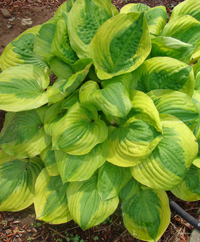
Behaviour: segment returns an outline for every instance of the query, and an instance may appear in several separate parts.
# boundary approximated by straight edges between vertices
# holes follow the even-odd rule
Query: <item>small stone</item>
[[[15,19],[15,17],[13,17],[8,20],[11,22],[13,22]]]
[[[191,234],[189,242],[200,242],[200,231],[199,231],[196,229],[195,228]]]
[[[12,28],[12,25],[9,25],[8,23],[7,27],[8,29]]]
[[[32,25],[33,22],[32,22],[31,18],[24,18],[21,20],[21,24],[24,25]]]
[[[7,9],[3,9],[2,7],[1,12],[4,18],[11,18],[11,15],[10,13]]]

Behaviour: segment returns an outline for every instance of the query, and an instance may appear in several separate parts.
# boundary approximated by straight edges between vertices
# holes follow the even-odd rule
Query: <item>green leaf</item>
[[[108,139],[110,148],[110,152],[109,156],[107,160],[113,164],[119,166],[125,167],[129,167],[134,166],[140,163],[140,159],[148,157],[155,148],[162,138],[162,129],[160,120],[158,112],[152,100],[145,94],[139,91],[132,91],[131,95],[131,99],[133,107],[125,120],[122,120],[122,122],[110,128]]]
[[[74,4],[69,14],[68,23],[68,31],[71,45],[73,49],[77,54],[79,58],[87,57],[87,52],[88,46],[98,29],[104,22],[110,18],[116,13],[113,9],[114,8],[110,0],[77,0]]]
[[[136,13],[129,13],[127,14],[119,14],[106,21],[98,30],[91,42],[88,49],[88,54],[94,61],[94,65],[96,69],[98,78],[103,80],[107,79],[123,74],[128,73],[134,70],[139,66],[140,66],[150,53],[151,45],[149,32],[146,20],[143,13],[140,14]]]
[[[132,177],[126,185],[124,186],[119,195],[121,200],[123,201],[121,202],[124,202],[135,195],[138,191],[139,192],[141,186],[139,182],[138,182]]]
[[[33,48],[34,53],[38,56],[43,60],[47,62],[51,61],[55,56],[51,51],[51,45],[55,31],[57,21],[59,17],[57,16],[55,16],[45,23],[43,24],[42,25],[39,31],[35,37],[34,40],[34,50]]]
[[[115,211],[117,207],[119,202],[119,198],[115,197],[105,201],[102,201],[98,193],[97,188],[97,184],[98,176],[96,172],[89,180],[82,182],[76,182],[70,183],[69,188],[68,186],[67,192],[68,204],[71,215],[74,221],[84,230],[92,227],[104,221],[108,217]]]
[[[44,130],[43,123],[44,115],[46,111],[46,106],[38,109],[34,110],[15,113],[7,113],[5,119],[4,125],[0,135],[0,146],[4,151],[10,155],[20,158],[33,157],[41,153],[51,142],[51,137],[46,134]]]
[[[48,65],[33,52],[34,38],[41,26],[37,24],[37,26],[31,28],[25,31],[16,38],[10,43],[7,45],[1,56],[0,60],[0,64],[2,71],[3,71],[9,67],[14,66],[25,64],[31,64],[39,66],[45,68],[43,69],[48,68]]]
[[[128,182],[131,178],[132,176],[129,168],[119,167],[112,164],[108,162],[106,162],[103,166],[99,168],[98,172],[98,176],[97,189],[100,196],[103,202],[104,201],[114,197],[118,196],[121,190]]]
[[[41,160],[37,157],[30,159],[14,159],[6,162],[0,165],[0,188],[1,192],[0,201],[0,211],[10,211],[14,212],[17,211],[22,210],[28,207],[33,203],[35,188],[35,183],[36,179],[40,172],[43,167]]]
[[[130,74],[126,74],[118,77],[115,77],[109,80],[102,82],[102,86],[101,90],[99,86],[96,82],[92,81],[88,81],[82,85],[80,89],[79,90],[79,94],[80,102],[84,104],[90,105],[94,105],[98,110],[102,110],[106,116],[108,116],[125,117],[129,112],[132,106],[131,101],[129,97],[130,85],[130,83],[132,79],[132,75]]]
[[[34,109],[40,107],[48,102],[47,94],[45,90],[49,84],[49,76],[45,73],[43,68],[37,66],[29,65],[20,65],[22,66],[11,67],[7,69],[0,74],[0,109],[7,111],[16,112]]]
[[[150,7],[148,5],[140,3],[129,3],[131,4],[127,4],[123,6],[120,10],[120,13],[127,13],[131,12],[140,13],[144,12],[150,9]]]
[[[60,77],[66,79],[67,79],[73,75],[74,73],[70,66],[71,65],[69,65],[65,63],[61,60],[58,58],[54,58],[54,59],[50,61],[50,67],[53,72],[58,78]]]
[[[68,17],[67,15],[63,13],[58,20],[56,24],[55,32],[53,38],[51,45],[51,51],[54,55],[58,57],[63,61],[68,64],[72,64],[76,62],[78,59],[77,55],[76,54],[71,47],[69,40],[68,31],[67,27]]]
[[[161,114],[161,120],[163,131],[163,137],[155,149],[148,158],[140,160],[140,164],[137,165],[132,168],[132,174],[135,179],[141,183],[147,186],[151,187],[155,189],[167,190],[171,190],[181,182],[184,178],[198,152],[198,144],[195,137],[192,132],[187,126],[174,116],[165,114],[167,115]]]
[[[195,48],[192,54],[191,61],[191,62],[195,63],[200,57],[200,22],[191,16],[189,15],[180,15],[182,16],[177,16],[171,19],[165,26],[161,34],[163,36],[169,36],[178,39],[183,42],[194,45]]]
[[[179,119],[183,122],[193,131],[197,125],[199,118],[199,112],[194,102],[191,97],[184,93],[167,89],[158,89],[152,91],[146,94],[154,101],[154,103],[160,114],[169,114],[173,115]]]
[[[194,89],[195,82],[194,75],[192,67],[180,61],[173,58],[167,57],[154,57],[145,61],[138,69],[133,72],[133,80],[131,86],[132,89],[136,89],[145,92],[145,93],[155,89],[170,89],[180,91],[192,96]]]
[[[46,169],[46,170],[50,176],[57,176],[59,175],[57,166],[55,158],[55,151],[51,150],[52,146],[51,144],[40,153],[40,157],[43,162]]]
[[[179,60],[188,64],[190,63],[190,60],[192,56],[192,53],[195,47],[193,45],[189,44],[186,43],[174,38],[165,36],[160,36],[152,39],[152,44],[151,57],[162,56],[167,56]]]
[[[192,165],[186,175],[185,179],[172,190],[171,191],[174,195],[180,199],[187,201],[198,201],[200,198],[200,168],[199,168],[194,165]]]
[[[181,3],[180,3],[173,9],[170,20],[177,16],[182,15],[190,15],[195,18],[199,21],[200,21],[200,8],[199,1],[197,0],[186,0]]]
[[[81,181],[88,180],[98,168],[104,164],[106,160],[109,153],[109,149],[108,142],[107,140],[95,146],[88,154],[84,155],[70,155],[62,151],[55,151],[55,156],[58,168],[58,170],[62,179],[63,184],[67,182]]]
[[[154,242],[158,241],[168,226],[170,222],[170,211],[168,198],[166,193],[162,191],[157,190],[153,190],[142,186],[142,189],[134,194],[130,199],[122,203],[123,219],[125,225],[129,232],[136,238],[142,240]]]
[[[88,58],[84,58],[79,60],[71,66],[72,70],[73,70],[74,74],[72,75],[67,79],[59,78],[52,86],[48,87],[47,91],[48,95],[49,102],[55,103],[67,97],[71,94],[79,87],[86,77],[89,71],[90,67],[92,63],[92,59]]]
[[[56,224],[65,223],[71,220],[72,218],[69,211],[68,207],[68,203],[66,195],[67,188],[69,184],[70,183],[67,183],[63,185],[60,176],[52,176],[54,177],[49,176],[46,170],[47,169],[43,169],[38,177],[36,181],[35,188],[35,193],[34,202],[36,214],[36,219],[41,220],[47,222],[51,224]]]
[[[108,133],[106,124],[100,119],[98,114],[96,108],[92,106],[86,106],[76,103],[68,110],[67,114],[60,119],[54,126],[52,131],[52,135],[53,149],[58,150],[62,150],[67,153],[73,155],[84,155],[88,153],[98,144],[103,142],[107,137]]]
[[[61,16],[63,12],[65,13],[69,13],[73,5],[71,5],[71,1],[66,1],[60,5],[57,9],[54,15],[55,16]],[[72,0],[72,4],[73,3],[77,0]]]

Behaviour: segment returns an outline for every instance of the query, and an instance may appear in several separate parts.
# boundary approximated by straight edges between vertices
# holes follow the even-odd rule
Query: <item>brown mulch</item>
[[[0,241],[5,242],[27,242],[25,241],[43,242],[47,241],[51,242],[55,241],[59,242],[63,241],[78,242],[93,242],[97,241],[114,242],[138,242],[140,241],[132,237],[124,226],[121,215],[121,210],[119,209],[103,223],[88,230],[83,231],[72,221],[66,224],[60,225],[50,225],[40,221],[35,220],[34,206],[32,206],[20,212],[0,212]],[[0,8],[6,8],[16,20],[11,23],[0,15],[0,54],[1,54],[6,45],[30,26],[22,26],[20,22],[22,18],[31,18],[33,22],[33,26],[39,24],[43,23],[52,17],[56,10],[65,0],[0,0]],[[193,227],[174,212],[172,212],[171,221],[168,227],[159,242],[189,242],[189,238],[192,231]],[[112,0],[113,4],[119,9],[127,3],[143,3],[153,7],[158,5],[162,5],[166,6],[169,16],[174,6],[183,1],[175,0]],[[185,210],[190,214],[199,220],[199,212],[200,202],[185,202],[178,199],[169,193],[172,198]],[[5,112],[0,110],[0,131],[3,124]],[[11,28],[7,28],[8,23],[12,25]]]

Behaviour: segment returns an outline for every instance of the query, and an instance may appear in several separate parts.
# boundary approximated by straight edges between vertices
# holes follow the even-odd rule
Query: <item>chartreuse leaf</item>
[[[101,120],[99,116],[95,107],[93,106],[86,106],[76,103],[68,110],[67,114],[62,117],[54,126],[52,131],[52,135],[53,149],[57,150],[61,150],[69,154],[74,155],[84,155],[88,153],[99,143],[101,143],[106,140],[108,133],[106,124]]]
[[[68,17],[65,13],[62,13],[56,24],[55,32],[53,38],[51,45],[51,51],[54,55],[58,57],[62,60],[68,64],[71,64],[75,63],[78,59],[78,58],[76,54],[71,47],[69,41],[68,31],[67,27]]]
[[[195,137],[190,129],[176,117],[171,115],[167,115],[161,114],[161,120],[163,131],[163,137],[157,146],[147,159],[140,159],[140,163],[132,168],[132,174],[135,179],[141,183],[154,189],[169,190],[173,189],[177,185],[184,179],[192,163],[198,152],[198,144]]]
[[[74,73],[70,66],[71,65],[69,65],[65,63],[61,60],[58,58],[54,58],[54,59],[50,61],[50,67],[53,72],[58,78],[60,77],[66,79],[70,78]]]
[[[93,59],[95,68],[96,68],[98,78],[103,80],[113,78],[111,77],[116,76],[130,72],[134,70],[139,66],[140,66],[150,53],[151,45],[150,37],[146,19],[145,20],[144,13],[129,13],[127,14],[119,14],[106,21],[98,30],[91,42],[88,49],[88,55]]]
[[[110,115],[118,117],[125,117],[129,112],[132,106],[131,101],[129,97],[130,85],[130,83],[132,79],[132,75],[129,73],[130,74],[125,74],[117,77],[113,77],[112,79],[102,82],[101,87],[102,85],[102,89],[100,89],[99,84],[94,81],[88,81],[82,85],[80,89],[79,90],[79,98],[81,103],[90,105],[94,105],[98,110],[102,110],[106,116]]]
[[[48,100],[53,103],[57,102],[67,97],[75,91],[81,84],[85,79],[89,71],[90,67],[92,64],[92,59],[88,58],[84,58],[77,61],[77,62],[70,66],[74,73],[75,74],[71,75],[68,79],[63,78],[59,78],[53,85],[53,86],[48,87],[47,91],[48,95]]]
[[[142,240],[154,242],[158,241],[168,226],[170,221],[170,212],[169,203],[167,195],[164,191],[150,189],[146,187],[141,187],[141,189],[137,192],[129,199],[122,202],[123,220],[126,227],[131,234],[136,238]]]
[[[167,12],[165,7],[163,6],[157,6],[153,8],[151,8],[144,4],[139,3],[135,4],[136,3],[130,3],[132,4],[128,4],[121,8],[120,13],[126,13],[133,12],[140,13],[144,12],[147,22],[150,34],[151,34],[153,38],[154,35],[158,35],[162,29],[165,25],[167,21]]]
[[[59,175],[57,166],[55,158],[55,151],[51,149],[52,147],[51,143],[47,148],[46,148],[40,153],[40,157],[43,162],[46,169],[46,170],[50,176],[57,176]]]
[[[189,44],[193,44],[195,48],[192,54],[191,61],[193,63],[200,58],[200,22],[191,16],[189,15],[180,15],[182,16],[177,16],[171,19],[165,26],[161,34],[163,36],[169,36],[180,40]]]
[[[60,101],[50,106],[46,111],[44,118],[44,128],[45,132],[49,135],[52,135],[52,130],[53,124],[57,122],[59,120],[66,114],[67,110],[63,109],[62,110],[62,106],[63,100]]]
[[[199,112],[194,102],[191,97],[190,97],[186,94],[181,92],[167,89],[158,89],[152,91],[146,94],[154,101],[154,103],[157,109],[160,114],[170,114],[175,116],[181,120],[183,122],[193,131],[197,125],[199,118]]]
[[[162,56],[166,56],[171,57],[186,63],[187,64],[189,64],[192,56],[192,53],[195,47],[193,45],[189,44],[186,43],[174,38],[165,36],[159,36],[157,37],[152,39],[151,43],[152,43],[151,57]]]
[[[200,168],[194,165],[192,165],[186,175],[185,179],[172,190],[171,191],[175,196],[183,200],[188,201],[196,201],[200,199]]]
[[[162,138],[162,129],[160,120],[158,112],[152,100],[145,94],[139,91],[131,91],[131,99],[133,107],[127,117],[126,121],[120,123],[115,127],[110,128],[108,139],[109,140],[110,152],[109,156],[107,160],[115,165],[125,167],[134,166],[140,163],[139,159],[143,157],[145,158],[150,155]]]
[[[51,142],[51,137],[46,134],[44,130],[43,123],[44,115],[46,111],[46,106],[45,106],[38,109],[34,110],[15,113],[6,113],[4,125],[0,135],[0,146],[4,151],[10,155],[20,158],[33,157],[41,153]]]
[[[73,49],[77,54],[79,58],[87,57],[87,52],[88,46],[100,26],[107,20],[116,14],[116,11],[113,11],[114,8],[110,0],[77,0],[74,4],[69,14],[68,23],[68,31],[71,45]]]
[[[200,21],[200,8],[199,1],[197,0],[185,0],[184,2],[180,3],[174,8],[172,12],[171,16],[170,20],[171,19],[179,15],[190,15]]]
[[[98,174],[94,172],[94,174],[89,180],[81,182],[74,182],[70,184],[67,190],[67,195],[69,210],[72,217],[75,222],[84,230],[92,227],[104,221],[108,217],[115,211],[117,207],[119,202],[119,198],[115,197],[108,200],[102,201],[97,189]]]
[[[37,108],[47,103],[48,101],[47,92],[46,94],[45,90],[49,84],[49,76],[45,73],[43,68],[37,66],[31,65],[22,65],[8,68],[0,74],[0,109],[7,111],[19,112],[20,111],[29,110]]]
[[[14,159],[16,158],[6,153],[2,150],[0,148],[0,165],[1,165],[6,162],[9,161],[13,160]]]
[[[34,202],[36,214],[36,219],[44,221],[52,224],[56,224],[65,223],[71,220],[72,218],[69,211],[68,207],[68,203],[66,195],[67,188],[69,184],[70,183],[67,183],[63,185],[60,176],[49,176],[48,172],[44,169],[43,169],[38,177],[36,181],[35,187],[35,191]]]
[[[39,25],[34,27],[33,27],[25,31],[10,43],[7,45],[1,56],[0,60],[0,64],[2,71],[3,71],[9,67],[14,66],[25,64],[32,64],[37,65],[44,68],[48,68],[48,65],[41,59],[33,53],[34,37],[37,33],[39,30],[41,26]]]
[[[195,82],[194,75],[192,67],[180,61],[173,58],[167,57],[154,57],[145,61],[138,69],[133,72],[133,80],[131,86],[132,89],[136,89],[144,92],[148,92],[155,89],[170,89],[180,91],[192,96],[194,89]]]
[[[14,159],[6,162],[0,165],[0,188],[1,192],[0,197],[0,211],[17,211],[25,209],[33,203],[35,188],[35,183],[36,179],[43,167],[42,161],[37,157],[29,159]]]
[[[57,9],[54,15],[55,16],[61,16],[63,12],[65,13],[69,13],[72,7],[71,2],[71,1],[66,1],[60,5]],[[72,3],[73,3],[77,0],[72,0]]]
[[[98,168],[104,164],[109,153],[109,149],[108,142],[107,140],[95,146],[88,154],[84,155],[70,155],[62,151],[55,151],[55,156],[58,168],[63,184],[67,182],[81,181],[88,180]]]
[[[52,60],[55,56],[51,51],[51,45],[55,31],[57,21],[59,17],[57,16],[52,17],[50,20],[43,24],[42,25],[39,31],[35,37],[34,40],[34,47],[33,49],[34,53],[45,61],[48,62]]]
[[[128,182],[131,178],[132,177],[131,173],[130,168],[119,167],[112,164],[108,162],[106,162],[103,166],[99,168],[98,172],[98,176],[97,189],[100,196],[103,202],[104,201],[114,197],[118,196],[121,190]]]

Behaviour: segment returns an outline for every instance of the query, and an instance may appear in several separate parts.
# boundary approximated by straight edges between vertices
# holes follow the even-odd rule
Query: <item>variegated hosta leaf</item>
[[[127,117],[124,123],[120,124],[115,127],[110,128],[108,139],[109,140],[110,152],[109,156],[107,160],[115,165],[125,167],[134,166],[140,163],[140,158],[144,158],[150,155],[162,138],[162,129],[160,120],[158,112],[152,100],[145,94],[139,91],[132,91],[131,95],[131,99],[133,107]]]
[[[92,64],[92,59],[88,58],[84,58],[77,61],[75,64],[71,65],[72,71],[73,69],[74,74],[69,77],[69,79],[65,79],[61,78],[56,81],[53,85],[54,86],[50,86],[47,91],[48,95],[49,102],[50,102],[54,103],[63,99],[71,94],[79,87],[86,77]]]
[[[73,92],[70,96],[63,100],[61,107],[63,109],[68,109],[73,105],[78,102],[79,102],[79,90],[77,90]]]
[[[70,155],[62,151],[55,151],[55,156],[58,169],[60,175],[62,180],[63,184],[67,182],[81,181],[88,180],[98,168],[104,164],[109,153],[109,149],[108,142],[107,140],[95,146],[88,154],[84,155]]]
[[[54,55],[58,57],[62,60],[68,64],[72,64],[76,62],[78,59],[77,55],[76,54],[71,47],[69,41],[68,31],[67,27],[68,17],[64,12],[59,18],[56,25],[55,31],[51,45],[51,51]]]
[[[186,94],[181,92],[167,89],[158,89],[152,91],[146,94],[154,101],[154,103],[159,113],[164,114],[170,114],[175,116],[181,120],[183,122],[193,131],[194,131],[195,127],[196,127],[199,120],[199,112],[194,102],[191,97],[190,97]]]
[[[74,182],[70,184],[67,190],[67,195],[69,210],[72,217],[75,222],[84,230],[88,229],[104,221],[108,217],[115,211],[117,207],[119,202],[119,198],[115,197],[108,200],[102,201],[97,189],[98,174],[94,172],[94,174],[89,180],[82,182]]]
[[[71,1],[67,1],[63,3],[57,8],[57,9],[54,15],[55,16],[61,16],[63,12],[65,13],[69,13],[72,7],[71,2]],[[72,3],[73,3],[77,0],[72,0]]]
[[[139,4],[132,3],[124,6],[120,11],[120,13],[124,13],[135,12],[139,13],[144,12],[145,14],[145,18],[146,18],[150,34],[152,34],[152,38],[154,35],[158,35],[162,29],[165,25],[167,21],[167,12],[165,7],[163,6],[157,6],[153,8],[151,8],[144,4],[138,3]]]
[[[60,176],[49,176],[48,172],[44,169],[43,169],[38,177],[36,181],[35,187],[35,191],[34,202],[36,214],[36,219],[44,221],[52,224],[56,224],[65,223],[71,220],[72,218],[69,211],[68,207],[68,203],[66,195],[67,188],[69,184],[70,183],[67,183],[63,185]]]
[[[39,30],[41,26],[39,25],[34,27],[33,27],[25,31],[10,43],[7,45],[1,56],[0,60],[0,64],[2,71],[3,71],[9,67],[14,66],[25,64],[32,64],[43,67],[44,68],[48,68],[48,65],[41,59],[33,53],[34,36],[36,35]]]
[[[46,169],[46,170],[50,176],[57,176],[59,175],[57,166],[55,158],[55,152],[56,151],[52,150],[52,145],[50,144],[49,146],[40,153],[40,157],[43,162]]]
[[[88,81],[82,85],[79,91],[79,94],[80,102],[84,104],[90,105],[94,105],[98,110],[102,110],[106,116],[110,116],[108,115],[124,118],[129,112],[132,106],[131,101],[129,95],[130,88],[130,84],[132,79],[132,75],[130,73],[128,74],[122,75],[103,82],[102,85],[103,89],[100,89],[99,84],[94,81]]]
[[[199,60],[193,65],[194,75],[196,76],[200,71],[200,60]]]
[[[195,201],[200,200],[200,168],[199,168],[194,165],[192,165],[186,175],[185,179],[172,190],[171,191],[174,195],[180,199],[187,201]]]
[[[47,103],[48,99],[46,91],[45,91],[49,84],[49,76],[45,73],[43,68],[37,66],[31,65],[23,65],[19,66],[11,67],[7,69],[0,74],[0,109],[7,111],[17,112],[21,111],[34,109],[39,107]]]
[[[106,162],[103,166],[98,169],[98,176],[97,189],[100,196],[103,202],[104,201],[114,197],[118,196],[122,188],[128,183],[132,176],[131,173],[130,168],[119,167],[112,164],[108,162]]]
[[[167,190],[171,190],[181,182],[184,178],[198,152],[198,144],[195,137],[190,129],[183,123],[177,118],[171,115],[167,115],[161,114],[161,120],[163,131],[163,137],[155,149],[149,157],[145,159],[140,159],[140,164],[132,168],[132,174],[135,179],[141,183],[145,185],[156,189]]]
[[[45,132],[49,135],[52,135],[52,128],[55,123],[59,120],[66,114],[67,110],[62,108],[63,99],[61,101],[54,104],[49,107],[48,108],[45,114],[44,119],[44,128]]]
[[[88,54],[94,61],[94,65],[96,69],[98,78],[102,80],[109,79],[115,76],[131,72],[141,65],[144,60],[146,59],[150,52],[151,46],[150,36],[146,20],[143,13],[130,13],[126,14],[122,13],[115,16],[105,22],[98,30],[91,42],[88,49]]]
[[[173,58],[167,57],[154,57],[145,61],[138,69],[133,72],[133,80],[131,86],[132,89],[136,89],[144,92],[148,92],[155,89],[170,89],[180,91],[192,96],[194,89],[195,82],[194,75],[192,67],[180,61]]]
[[[42,161],[37,157],[29,159],[14,159],[6,162],[0,165],[0,191],[1,189],[0,198],[0,211],[17,211],[25,209],[33,203],[35,188],[35,183],[36,179],[43,167]]]
[[[158,241],[168,226],[170,221],[170,211],[168,198],[166,192],[162,191],[150,189],[146,187],[142,187],[139,191],[134,194],[131,198],[127,200],[122,203],[123,219],[125,225],[129,232],[136,238],[142,240],[154,242]]]
[[[129,3],[131,4],[127,4],[123,6],[120,10],[120,13],[127,13],[131,12],[140,13],[144,12],[150,9],[151,8],[147,5],[140,3]]]
[[[177,16],[171,19],[165,26],[161,34],[163,36],[169,36],[180,40],[186,43],[191,44],[195,46],[195,48],[192,54],[191,61],[191,62],[195,63],[200,57],[200,22],[191,16],[189,15],[180,15],[182,16]]]
[[[108,19],[112,17],[117,12],[113,11],[113,7],[110,0],[77,0],[74,4],[69,14],[68,23],[68,31],[69,35],[70,43],[72,47],[77,54],[79,58],[87,57],[87,52],[88,46],[100,26]]]
[[[151,43],[152,43],[151,57],[162,56],[167,56],[179,60],[188,64],[190,63],[190,60],[192,56],[192,53],[195,47],[193,45],[189,44],[186,43],[174,38],[165,36],[159,36],[157,37],[152,39]]]
[[[53,72],[58,78],[60,77],[66,79],[70,78],[74,73],[70,66],[71,65],[69,65],[65,63],[61,60],[58,58],[54,58],[54,59],[50,61],[50,67]]]
[[[46,134],[44,130],[43,123],[44,115],[46,111],[46,106],[35,110],[13,113],[6,113],[4,125],[0,135],[0,147],[8,154],[14,156],[18,158],[22,158],[33,157],[41,153],[51,142],[51,137]]]
[[[184,2],[178,4],[173,10],[171,16],[170,20],[171,19],[179,15],[190,15],[200,21],[200,7],[199,0],[187,0],[183,1]]]
[[[59,17],[57,16],[55,16],[45,23],[43,24],[42,25],[39,31],[35,37],[34,40],[34,50],[33,48],[34,53],[42,59],[47,62],[51,61],[55,56],[51,51],[51,45],[55,31],[57,21]]]
[[[124,186],[119,195],[121,200],[123,201],[121,202],[124,202],[132,197],[138,192],[140,191],[141,184],[136,180],[132,177],[126,185]]]
[[[69,154],[74,155],[84,155],[90,152],[97,144],[101,143],[106,140],[108,133],[106,124],[101,120],[99,116],[95,107],[93,106],[86,106],[76,103],[68,110],[67,114],[60,119],[54,126],[52,132],[53,149],[57,150],[61,150]]]

